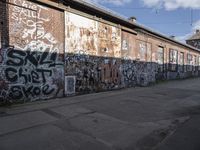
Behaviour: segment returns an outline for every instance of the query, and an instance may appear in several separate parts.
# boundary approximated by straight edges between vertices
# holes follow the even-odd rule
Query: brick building
[[[35,0],[5,0],[0,2],[0,7],[4,10],[3,17],[1,15],[1,30],[0,34],[1,40],[0,54],[1,58],[0,67],[0,104],[9,103],[22,103],[26,102],[88,93],[104,91],[137,86],[146,86],[159,80],[165,80],[183,78],[194,76],[199,76],[200,66],[200,51],[196,48],[179,42],[166,36],[110,12],[100,7],[78,0]]]
[[[195,34],[193,35],[188,39],[186,41],[187,44],[199,49],[200,49],[200,30],[196,30]]]

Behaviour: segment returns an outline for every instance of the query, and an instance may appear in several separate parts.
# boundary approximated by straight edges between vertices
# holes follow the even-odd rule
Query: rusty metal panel
[[[63,58],[64,52],[64,27],[63,20],[64,16],[63,12],[47,7],[36,4],[29,1],[23,0],[10,0],[9,9],[9,33],[10,47],[5,48],[6,52],[6,58],[4,63],[3,72],[5,80],[8,84],[8,89],[4,97],[9,100],[18,102],[31,101],[39,99],[63,96],[64,88],[64,62]]]
[[[65,13],[65,19],[66,37],[66,53],[83,54],[88,55],[97,56],[98,50],[98,28],[97,21],[92,20],[85,17],[80,16],[72,13],[66,12]]]
[[[112,26],[99,22],[99,37],[98,35],[99,41],[99,54],[100,56],[109,57],[120,58],[121,56],[121,30],[119,28]]]
[[[135,35],[132,34],[128,32],[122,31],[122,48],[121,55],[122,59],[127,59],[134,60],[135,58],[135,53],[136,49],[134,49],[135,47],[134,48],[135,42]]]

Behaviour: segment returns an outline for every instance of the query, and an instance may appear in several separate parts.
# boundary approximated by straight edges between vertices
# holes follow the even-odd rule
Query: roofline
[[[177,44],[179,44],[183,46],[191,49],[195,51],[199,51],[200,53],[200,50],[196,48],[186,44],[180,42],[176,40],[170,38],[165,35],[162,34],[157,32],[142,25],[140,25],[120,16],[108,11],[108,10],[102,8],[93,4],[91,4],[87,2],[80,0],[64,0],[67,1],[73,1],[78,4],[83,5],[83,7],[86,6],[84,7],[89,7],[89,8],[99,12],[100,14],[104,14],[119,20],[119,21],[134,27],[137,28],[139,28],[157,36],[161,37]]]
[[[119,25],[124,26],[125,26],[133,30],[137,28],[142,30],[146,31],[146,32],[154,35],[172,42],[183,46],[184,47],[192,49],[192,50],[200,52],[200,49],[198,49],[189,45],[182,43],[176,40],[170,38],[165,35],[164,35],[146,27],[143,25],[138,24],[129,20],[124,17],[122,17],[119,15],[114,14],[114,13],[94,4],[89,3],[82,0],[57,0],[60,2],[58,3],[63,3],[65,6],[66,8],[66,5],[71,7],[72,9],[73,7],[76,9],[78,8],[79,10],[84,8],[87,14],[89,11],[90,13],[95,12],[95,13],[108,18],[111,19],[112,19],[113,23],[115,20],[115,24],[117,22],[122,23]],[[37,2],[45,4],[59,8],[65,10],[62,5],[53,5],[56,3],[54,2],[43,0],[36,0]],[[28,1],[32,1],[34,0],[30,0]],[[93,13],[92,15],[94,15]],[[104,17],[103,19],[105,19]],[[122,24],[124,25],[121,25]]]

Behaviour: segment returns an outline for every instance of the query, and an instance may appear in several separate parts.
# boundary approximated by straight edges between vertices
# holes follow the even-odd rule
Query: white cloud
[[[111,3],[109,4],[119,5],[123,5],[132,1],[134,0],[84,0],[82,1],[90,2],[98,4]]]
[[[167,10],[174,10],[178,8],[187,8],[200,9],[200,0],[142,0],[145,6],[152,7],[159,7],[157,8],[163,7]]]

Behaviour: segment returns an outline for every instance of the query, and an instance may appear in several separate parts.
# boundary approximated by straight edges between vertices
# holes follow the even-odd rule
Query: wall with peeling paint
[[[9,3],[0,2],[0,7],[3,13],[0,19],[0,39],[1,43],[0,48],[0,104],[11,103],[20,103],[45,99],[81,94],[104,91],[137,86],[146,86],[157,81],[161,80],[183,78],[194,76],[199,76],[200,64],[200,54],[196,51],[186,49],[182,46],[170,42],[147,33],[140,30],[135,33],[129,31],[116,24],[92,16],[88,17],[73,13],[69,11],[63,11],[49,6],[38,4],[25,0],[9,0]]]
[[[75,80],[73,83],[75,83],[73,88],[77,94],[109,90],[119,88],[121,87],[121,70],[120,72],[121,63],[120,59],[121,55],[121,33],[119,28],[98,22],[69,12],[65,12],[65,23],[66,33],[65,62],[65,75],[66,79],[73,76]],[[65,84],[67,83],[65,92],[67,95],[71,94],[75,94],[68,91],[67,89],[71,89],[67,85],[72,86],[71,84],[68,84],[68,79]]]
[[[151,50],[152,48],[151,43],[142,38],[138,39],[136,35],[133,34],[126,31],[122,31],[122,47],[121,51],[122,55],[122,69],[124,85],[126,87],[133,87],[137,85],[142,86],[146,86],[151,83],[155,82],[156,65],[157,64],[152,62],[151,54]]]

